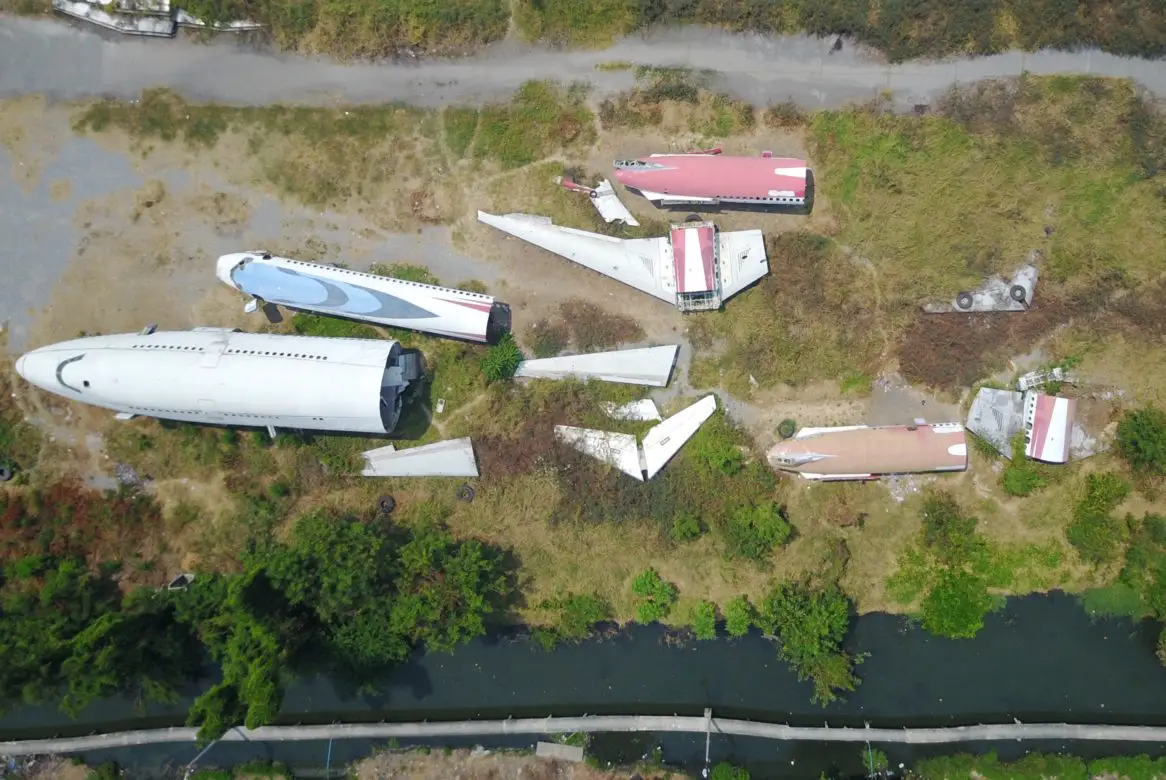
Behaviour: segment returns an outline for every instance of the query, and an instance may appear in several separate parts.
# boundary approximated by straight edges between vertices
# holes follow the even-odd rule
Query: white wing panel
[[[602,381],[663,387],[667,385],[679,349],[678,345],[664,346],[566,356],[522,361],[515,372],[516,377],[551,379],[563,379],[569,377],[587,380],[594,379]]]
[[[479,474],[470,438],[461,438],[396,451],[391,445],[363,453],[366,463],[361,475],[368,477],[475,477]]]
[[[482,222],[590,269],[675,305],[676,301],[676,287],[670,264],[670,251],[667,239],[622,239],[554,225],[549,218],[523,214],[494,215],[479,211],[478,219]]]
[[[759,229],[746,231],[724,232],[718,233],[722,300],[726,300],[765,276],[769,271],[763,234]]]
[[[557,439],[579,451],[616,468],[639,481],[643,480],[638,447],[635,437],[629,434],[616,433],[561,425],[555,425],[555,435]]]
[[[697,431],[700,427],[716,410],[716,395],[709,395],[665,420],[648,431],[643,440],[644,463],[648,480],[654,477],[680,449]]]

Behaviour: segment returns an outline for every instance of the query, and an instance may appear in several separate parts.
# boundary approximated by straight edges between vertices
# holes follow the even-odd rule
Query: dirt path
[[[256,53],[225,37],[208,46],[181,40],[113,40],[59,21],[0,17],[0,96],[41,93],[64,99],[108,94],[130,99],[147,87],[167,86],[191,99],[255,105],[278,102],[309,105],[401,101],[428,106],[489,101],[505,97],[530,78],[588,79],[601,94],[630,88],[633,77],[629,71],[596,72],[598,63],[619,61],[658,66],[685,66],[718,72],[714,87],[762,105],[791,99],[806,107],[835,106],[889,92],[903,108],[929,101],[955,83],[1019,74],[1084,73],[1133,78],[1157,94],[1166,94],[1166,62],[1117,57],[1100,52],[1013,52],[972,59],[887,65],[879,56],[852,45],[831,55],[832,41],[798,36],[772,37],[731,34],[695,26],[626,39],[603,51],[558,52],[513,41],[503,41],[474,56],[451,60],[430,60],[410,65],[365,63],[345,65],[324,59]]]

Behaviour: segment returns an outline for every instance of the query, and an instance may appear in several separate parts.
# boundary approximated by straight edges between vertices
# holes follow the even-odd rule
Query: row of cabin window
[[[296,358],[311,359],[327,361],[329,356],[303,354],[299,353],[276,352],[255,350],[229,349],[224,352],[227,354],[240,354],[270,356],[291,357]]]
[[[328,360],[327,356],[292,353],[233,349],[228,349],[225,354],[242,354],[289,357],[322,360]],[[134,344],[132,349],[161,349],[181,351],[196,351],[201,353],[206,351],[201,347],[174,345],[148,344]]]
[[[397,282],[413,286],[419,286],[432,287],[435,285],[429,285],[396,278],[361,272],[343,268],[331,267],[330,270],[362,277],[376,279],[390,279]],[[485,300],[491,300],[490,296],[468,291],[458,291],[464,294]],[[309,263],[303,261],[287,260],[290,264],[311,267],[317,267],[317,264]]]
[[[135,344],[130,347],[136,349],[160,349],[184,351],[191,351],[204,352],[204,348],[200,347],[177,345],[155,344]]]
[[[135,411],[150,413],[201,415],[205,413],[201,410],[169,410],[132,406],[129,408]],[[267,416],[238,413],[220,413],[222,416],[238,418],[265,419],[276,419],[272,416]],[[312,421],[325,421],[324,417],[312,417]]]

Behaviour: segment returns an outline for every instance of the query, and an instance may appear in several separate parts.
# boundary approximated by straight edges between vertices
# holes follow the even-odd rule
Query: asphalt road
[[[39,93],[64,100],[99,95],[133,98],[144,88],[166,86],[190,99],[244,105],[276,103],[311,105],[399,101],[428,106],[492,101],[506,96],[528,78],[589,79],[601,94],[629,88],[634,78],[629,71],[595,71],[596,64],[615,61],[658,66],[685,66],[718,72],[712,86],[759,104],[792,100],[806,107],[835,106],[889,92],[901,107],[930,102],[954,83],[1021,74],[1084,73],[1133,78],[1155,94],[1166,94],[1166,62],[1116,57],[1096,51],[1013,53],[970,59],[889,65],[875,55],[850,45],[835,53],[829,51],[833,42],[803,37],[766,38],[691,27],[629,38],[604,51],[563,52],[506,41],[473,56],[449,60],[428,60],[405,64],[383,63],[340,64],[328,59],[259,53],[224,36],[209,46],[181,40],[142,40],[91,31],[60,20],[0,17],[0,97]]]

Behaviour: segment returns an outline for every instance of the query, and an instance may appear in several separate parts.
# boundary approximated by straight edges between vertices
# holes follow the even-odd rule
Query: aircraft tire
[[[783,439],[787,439],[793,436],[796,431],[796,423],[793,419],[787,418],[780,422],[777,428],[778,435]]]
[[[599,195],[595,190],[592,190],[588,192],[589,196],[589,197],[593,199],[597,199]]]
[[[457,490],[457,499],[462,502],[467,503],[471,503],[475,496],[475,491],[469,484],[464,484]]]
[[[1026,303],[1027,291],[1022,285],[1013,285],[1010,289],[1009,293],[1012,300],[1021,303]]]
[[[965,310],[971,308],[974,300],[971,294],[967,292],[962,292],[957,295],[956,300],[957,307]]]
[[[0,467],[0,483],[4,483],[12,480],[15,476],[15,468],[8,464],[2,464]]]
[[[396,507],[395,499],[390,495],[384,495],[377,500],[377,509],[379,513],[387,515],[392,513]]]
[[[685,222],[700,222],[704,220],[699,214],[691,213],[686,217]]]

